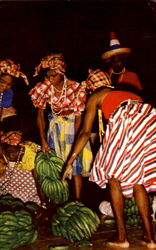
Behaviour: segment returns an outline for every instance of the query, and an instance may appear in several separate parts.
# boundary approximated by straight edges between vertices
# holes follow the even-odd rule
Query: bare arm
[[[63,182],[66,178],[67,177],[71,179],[72,177],[72,165],[77,156],[82,150],[88,141],[90,137],[91,132],[97,109],[97,108],[101,107],[103,101],[105,97],[111,90],[109,89],[104,89],[100,91],[91,95],[87,102],[86,107],[86,111],[82,127],[74,144],[73,151],[72,149],[71,155],[67,162],[66,166],[62,179]]]
[[[96,114],[97,106],[96,98],[93,96],[91,97],[90,97],[86,105],[86,111],[82,127],[78,135],[78,137],[74,144],[73,150],[73,154],[74,152],[77,156],[80,153],[88,141],[89,140],[92,129],[93,122]],[[75,159],[69,159],[68,164],[70,161],[70,165]],[[75,156],[74,158],[76,158]]]
[[[82,115],[78,115],[80,116],[76,116],[75,119],[75,134],[77,134],[79,130],[82,120]]]
[[[45,127],[46,127],[44,115],[44,110],[42,109],[38,109],[37,118],[37,126],[38,126],[41,139],[42,146],[42,150],[45,151],[49,151],[49,147],[47,142],[46,135]]]
[[[72,178],[72,164],[74,160],[75,160],[77,156],[82,150],[86,144],[90,137],[91,132],[94,119],[96,114],[97,104],[97,100],[96,96],[91,96],[88,101],[86,105],[86,111],[82,127],[74,144],[73,151],[72,149],[71,156],[67,162],[65,171],[63,175],[62,180],[63,182],[66,178],[67,177]]]

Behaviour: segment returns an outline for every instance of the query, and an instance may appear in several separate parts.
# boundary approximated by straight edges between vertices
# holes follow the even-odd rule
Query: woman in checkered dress
[[[51,55],[44,57],[41,62],[36,68],[34,76],[44,74],[44,80],[36,84],[36,85],[30,92],[32,102],[34,106],[38,108],[38,113],[37,122],[39,129],[41,141],[42,149],[44,151],[48,151],[51,149],[55,149],[57,156],[61,158],[66,161],[70,153],[75,136],[80,126],[82,115],[83,110],[84,112],[86,97],[86,93],[85,88],[76,81],[67,79],[65,74],[66,70],[66,64],[62,54],[51,54]],[[92,154],[91,149],[89,143],[85,148],[83,152],[83,159],[80,155],[73,164],[73,171],[75,191],[75,199],[81,199],[81,193],[82,179],[81,175],[82,171],[82,163],[83,167],[90,168],[92,160]],[[49,106],[51,111],[48,117],[49,122],[48,129],[48,134],[46,131],[46,125],[44,112]]]

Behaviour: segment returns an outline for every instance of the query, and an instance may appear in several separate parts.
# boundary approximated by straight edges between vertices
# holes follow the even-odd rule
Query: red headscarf
[[[63,54],[59,53],[61,54],[52,54],[47,56],[42,59],[40,63],[35,69],[34,77],[38,75],[42,68],[48,68],[53,70],[57,73],[64,75],[66,70],[66,66],[63,56]]]
[[[0,61],[0,73],[2,73],[10,75],[19,78],[17,77],[22,77],[27,85],[29,84],[28,80],[25,74],[23,74],[20,70],[20,64],[18,64],[13,61],[9,59],[4,60]]]
[[[1,143],[8,143],[6,144],[11,145],[16,146],[20,144],[22,137],[22,133],[19,131],[10,131],[4,134],[5,133],[3,133],[0,139],[1,141]]]

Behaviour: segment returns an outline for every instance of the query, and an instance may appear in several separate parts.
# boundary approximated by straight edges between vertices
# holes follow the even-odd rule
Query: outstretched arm
[[[73,151],[72,149],[71,155],[67,162],[66,166],[62,179],[63,182],[66,178],[67,177],[71,179],[72,177],[72,164],[74,160],[75,160],[77,156],[82,150],[88,141],[90,137],[91,132],[94,119],[96,114],[97,104],[97,100],[96,95],[92,95],[88,100],[87,104],[86,105],[86,111],[82,127],[74,144]]]
[[[75,116],[75,135],[77,135],[78,131],[79,131],[82,120],[82,115],[77,115],[79,116]]]

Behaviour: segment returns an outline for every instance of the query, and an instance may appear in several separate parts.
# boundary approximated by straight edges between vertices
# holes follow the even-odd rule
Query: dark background
[[[138,73],[145,87],[153,84],[156,80],[155,72],[156,64],[156,12],[154,8],[156,3],[145,0],[116,0],[91,1],[87,0],[49,1],[0,1],[0,58],[10,57],[19,62],[23,71],[31,77],[34,71],[35,66],[39,63],[41,58],[54,51],[60,51],[65,54],[68,65],[68,74],[77,80],[81,80],[85,78],[87,71],[89,67],[97,67],[101,63],[100,58],[101,54],[109,48],[109,31],[115,30],[122,46],[132,47],[132,53],[128,61],[128,67]]]
[[[132,48],[132,54],[128,57],[127,66],[128,68],[138,73],[145,91],[148,100],[156,105],[156,47],[156,0],[99,0],[95,1],[91,0],[43,1],[6,1],[0,1],[0,59],[9,58],[13,59],[21,64],[21,70],[28,75],[30,83],[28,88],[21,82],[17,89],[16,94],[17,107],[22,115],[30,118],[25,120],[35,128],[35,113],[27,113],[34,109],[27,93],[35,84],[33,77],[34,69],[39,63],[41,58],[52,52],[63,52],[65,56],[68,66],[67,76],[80,81],[85,79],[87,74],[88,68],[95,68],[100,67],[102,62],[100,58],[101,54],[107,50],[110,42],[109,35],[110,31],[115,31],[120,42],[124,46]]]

